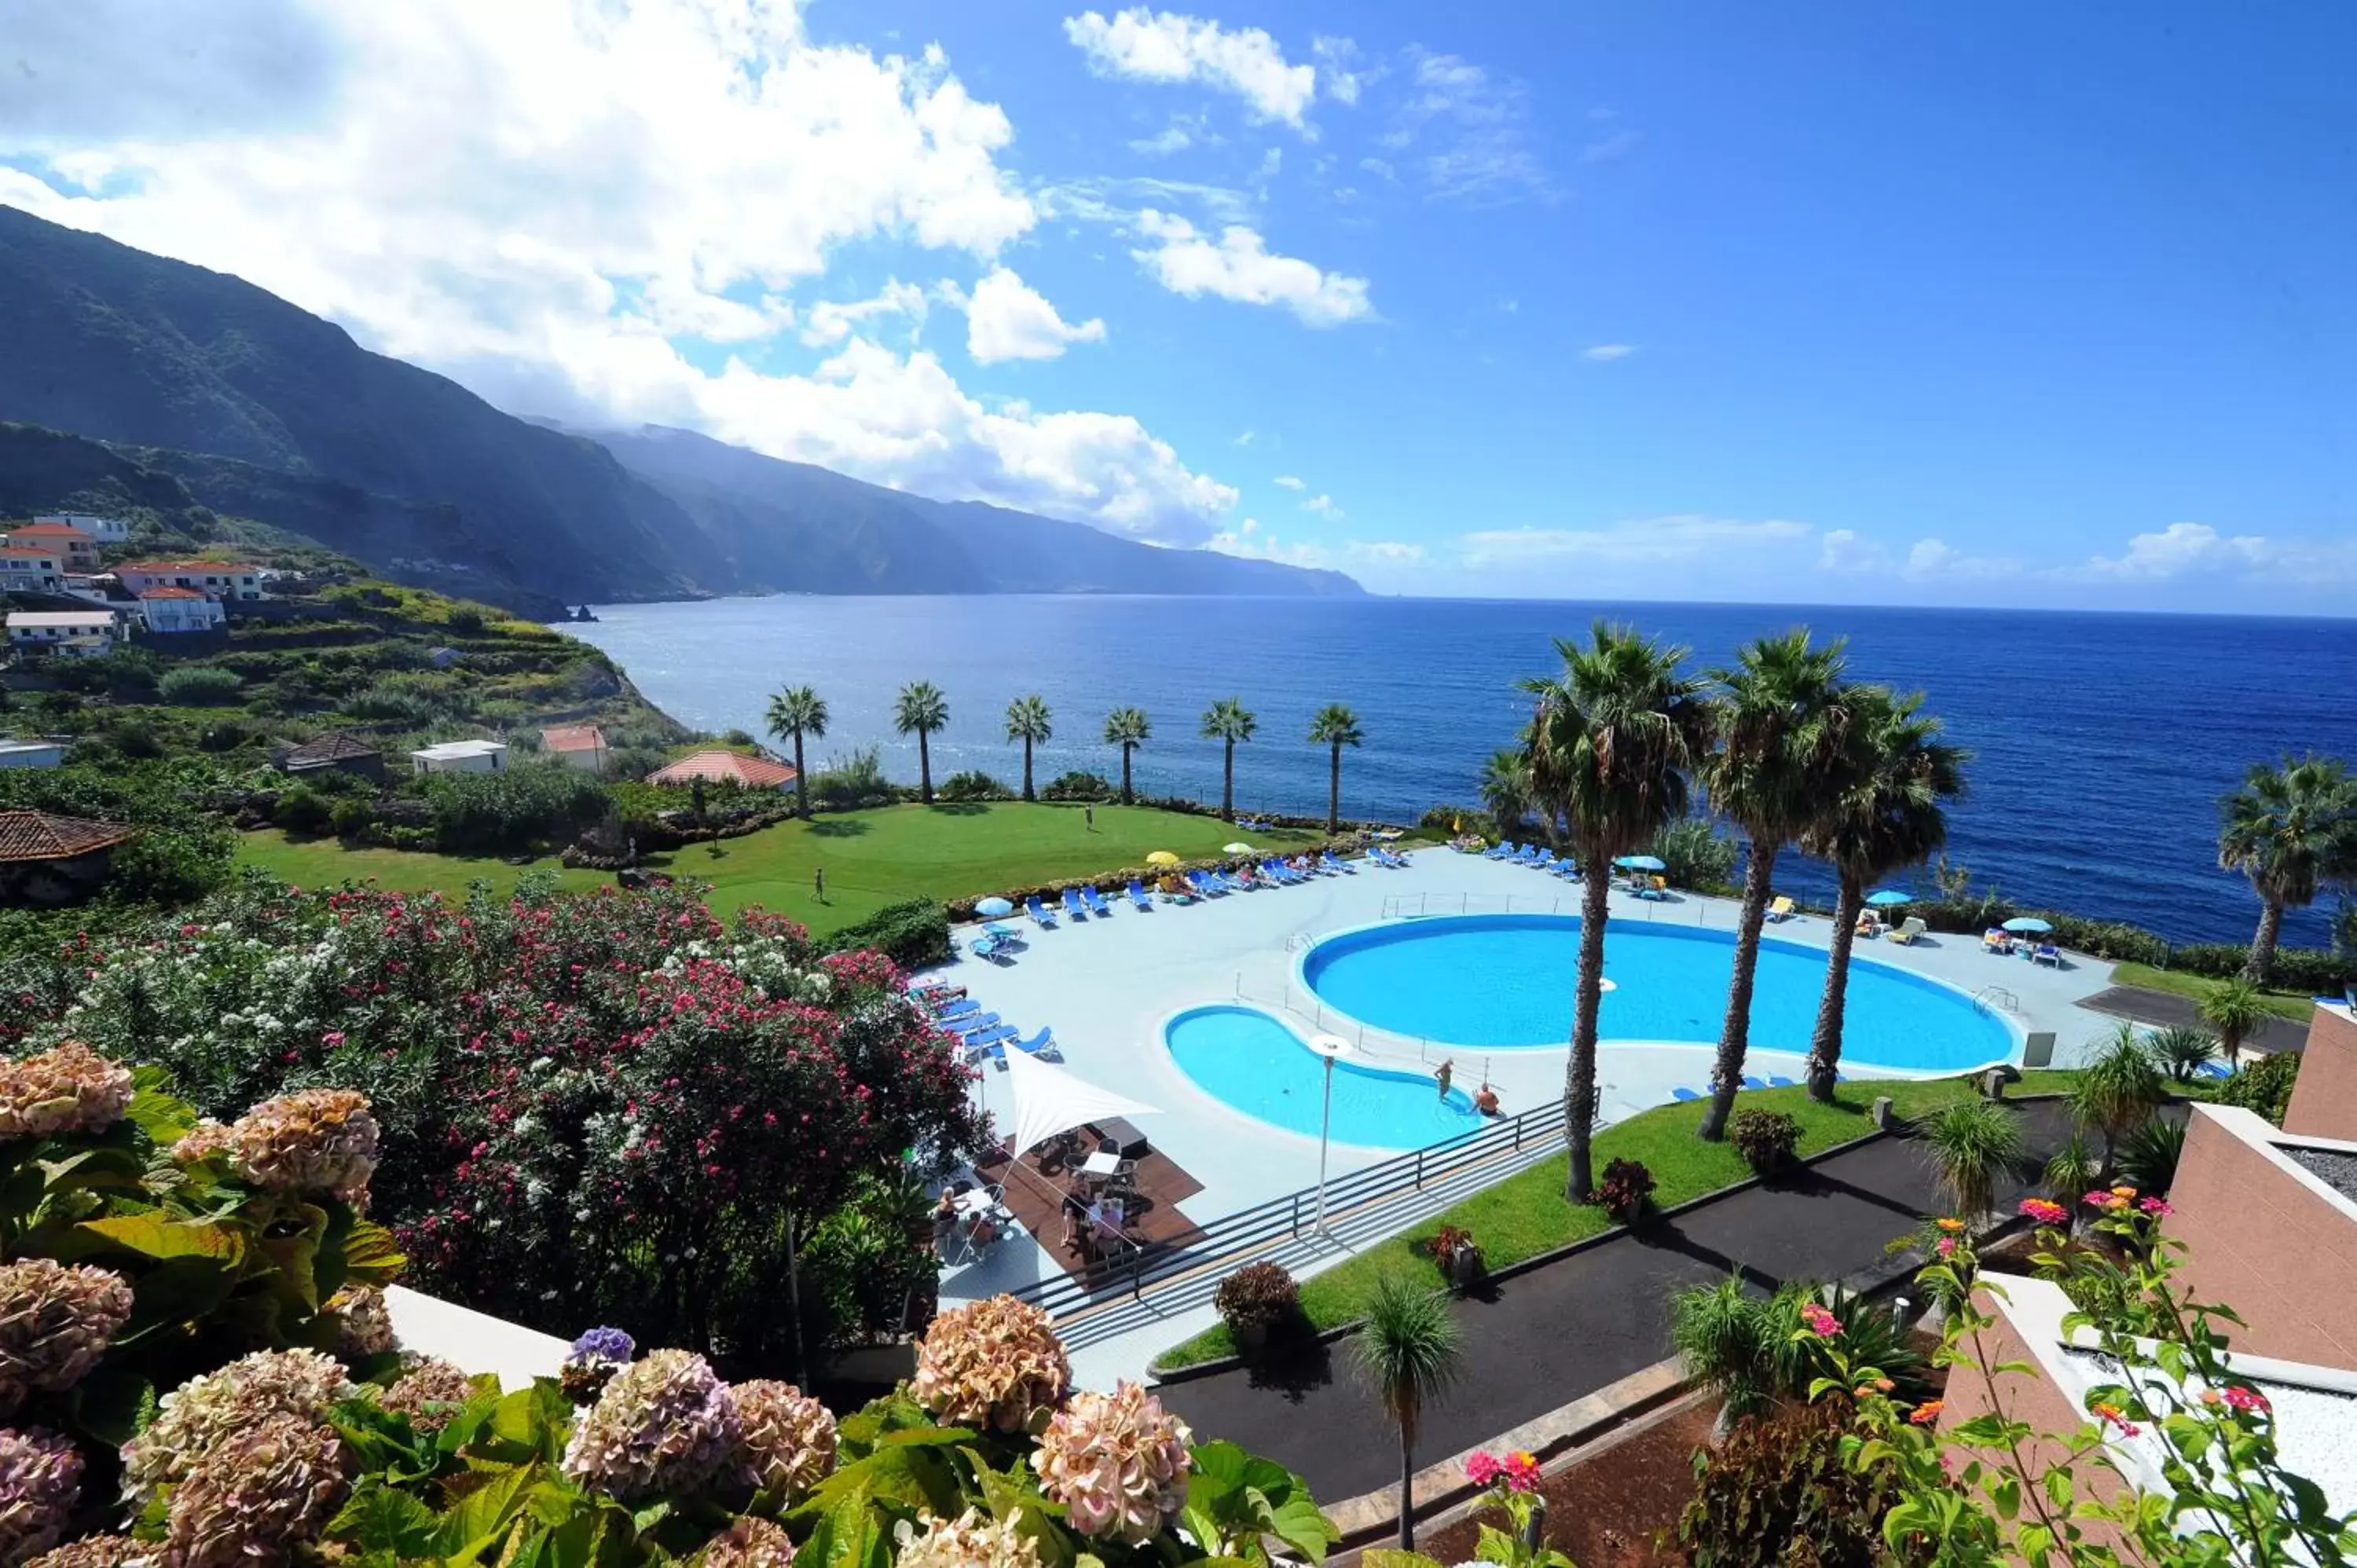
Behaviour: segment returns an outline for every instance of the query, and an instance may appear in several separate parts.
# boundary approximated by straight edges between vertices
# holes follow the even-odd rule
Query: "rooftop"
[[[540,732],[544,746],[548,750],[561,752],[591,751],[606,749],[607,742],[600,726],[591,724],[544,728]]]
[[[290,765],[324,763],[379,756],[376,748],[344,732],[337,731],[316,736],[291,748],[284,760]]]
[[[64,524],[49,522],[37,522],[7,531],[7,536],[12,539],[32,536],[46,538],[57,538],[91,540],[91,536],[84,530]]]
[[[207,596],[197,590],[174,586],[163,586],[146,589],[136,596],[142,600],[202,600]]]
[[[119,824],[54,815],[36,810],[0,811],[0,863],[68,859],[125,842],[135,835],[135,830]]]
[[[648,776],[647,783],[683,785],[700,779],[711,783],[731,782],[755,788],[779,788],[793,782],[799,776],[791,766],[721,749],[710,749],[692,754]]]
[[[158,560],[125,564],[117,569],[125,572],[163,573],[180,573],[185,572],[252,575],[255,570],[252,565],[239,562],[214,560],[188,560],[171,561]]]
[[[440,743],[414,750],[410,754],[413,757],[432,760],[449,760],[502,753],[508,749],[504,743],[479,739],[471,739]]]
[[[8,613],[6,624],[10,628],[56,628],[113,623],[114,612],[109,609],[94,608],[81,611],[17,611]]]

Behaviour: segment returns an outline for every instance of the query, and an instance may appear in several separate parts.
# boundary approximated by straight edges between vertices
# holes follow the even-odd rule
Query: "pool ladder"
[[[2000,1008],[2005,1012],[2018,1014],[2020,1010],[2018,997],[2014,992],[2003,986],[1991,984],[1974,994],[1973,1001],[1976,1012],[1987,1013]]]

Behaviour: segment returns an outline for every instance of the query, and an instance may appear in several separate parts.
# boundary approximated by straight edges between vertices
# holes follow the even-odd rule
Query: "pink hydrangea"
[[[45,1258],[30,1258],[0,1266],[0,1417],[12,1412],[33,1390],[58,1392],[70,1389],[99,1362],[111,1340],[131,1316],[134,1303],[132,1289],[122,1277],[106,1269],[88,1265],[68,1266]]]
[[[1801,1308],[1801,1316],[1809,1331],[1820,1337],[1830,1338],[1841,1334],[1841,1324],[1834,1314],[1821,1305],[1810,1302]]]
[[[135,1095],[132,1071],[77,1040],[67,1040],[53,1049],[16,1060],[0,1062],[0,1137],[46,1137],[63,1133],[98,1133],[120,1120]]]
[[[1112,1394],[1079,1391],[1050,1420],[1033,1457],[1045,1494],[1065,1507],[1070,1522],[1083,1537],[1114,1539],[1131,1546],[1143,1545],[1176,1519],[1185,1503],[1191,1434],[1185,1423],[1167,1413],[1158,1399],[1136,1383],[1122,1380]]]

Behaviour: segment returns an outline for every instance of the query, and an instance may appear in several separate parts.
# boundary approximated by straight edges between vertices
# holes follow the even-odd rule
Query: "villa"
[[[699,750],[647,776],[646,783],[686,787],[697,781],[754,789],[783,789],[792,787],[798,776],[792,766],[724,749]]]
[[[601,728],[594,724],[545,727],[540,732],[544,749],[564,764],[578,770],[602,776],[608,767],[608,746]]]
[[[124,564],[115,572],[124,588],[135,597],[143,597],[149,589],[164,587],[195,590],[210,599],[232,602],[259,600],[265,597],[257,568],[237,563],[214,560],[150,561]]]
[[[101,544],[120,544],[128,542],[131,532],[130,523],[124,520],[89,514],[64,513],[40,515],[34,518],[34,527],[63,527],[86,534]]]
[[[112,609],[92,609],[71,611],[14,611],[7,614],[6,625],[9,645],[18,654],[43,653],[58,656],[89,656],[107,653],[120,638],[121,618]]]
[[[45,553],[59,556],[69,572],[94,572],[100,564],[98,540],[91,534],[68,524],[45,521],[9,532],[0,542],[0,547],[12,554]]]
[[[504,770],[509,748],[504,743],[478,739],[446,742],[419,748],[410,753],[417,776],[437,773],[493,772]]]
[[[377,748],[345,732],[338,731],[321,735],[290,748],[276,760],[279,769],[294,779],[329,771],[346,773],[381,782],[387,777],[382,755]]]
[[[220,601],[194,588],[175,586],[155,586],[137,593],[138,609],[145,628],[150,634],[168,636],[209,631],[224,624],[226,616]]]
[[[55,594],[64,591],[63,572],[59,555],[54,548],[32,547],[21,549],[11,546],[0,549],[0,592]]]

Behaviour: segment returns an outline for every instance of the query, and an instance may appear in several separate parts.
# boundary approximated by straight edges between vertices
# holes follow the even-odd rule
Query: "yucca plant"
[[[2181,1024],[2156,1030],[2145,1042],[2147,1051],[2170,1078],[2181,1083],[2192,1081],[2203,1066],[2217,1058],[2220,1041],[2208,1029]]]
[[[2164,1194],[2171,1188],[2182,1154],[2187,1132],[2184,1122],[2156,1117],[2129,1133],[2122,1141],[2118,1157],[2121,1176],[2147,1194]]]
[[[1758,1412],[1776,1398],[1769,1302],[1747,1294],[1739,1276],[1732,1275],[1715,1285],[1688,1287],[1673,1294],[1670,1304],[1671,1341],[1688,1375],[1722,1400],[1724,1423]]]
[[[1970,1100],[1952,1104],[1919,1119],[1914,1129],[1935,1171],[1940,1190],[1952,1203],[1956,1214],[1969,1221],[1986,1214],[1993,1206],[1996,1183],[2021,1171],[2027,1163],[2025,1140],[2019,1117],[2009,1108],[1992,1101]]]
[[[2104,1175],[2103,1163],[2083,1133],[2074,1130],[2046,1163],[2042,1174],[2042,1185],[2050,1197],[2073,1216],[2083,1194],[2092,1189]]]
[[[1431,1291],[1407,1278],[1379,1276],[1364,1303],[1362,1326],[1355,1337],[1356,1362],[1399,1433],[1401,1463],[1397,1541],[1401,1552],[1414,1551],[1412,1482],[1415,1472],[1414,1448],[1425,1408],[1443,1396],[1457,1379],[1461,1362],[1461,1332],[1446,1293]]]
[[[2079,1127],[2101,1134],[2104,1145],[2103,1169],[2114,1169],[2118,1141],[2148,1120],[2167,1095],[2160,1072],[2132,1023],[2123,1019],[2081,1070],[2068,1095],[2068,1106]]]

